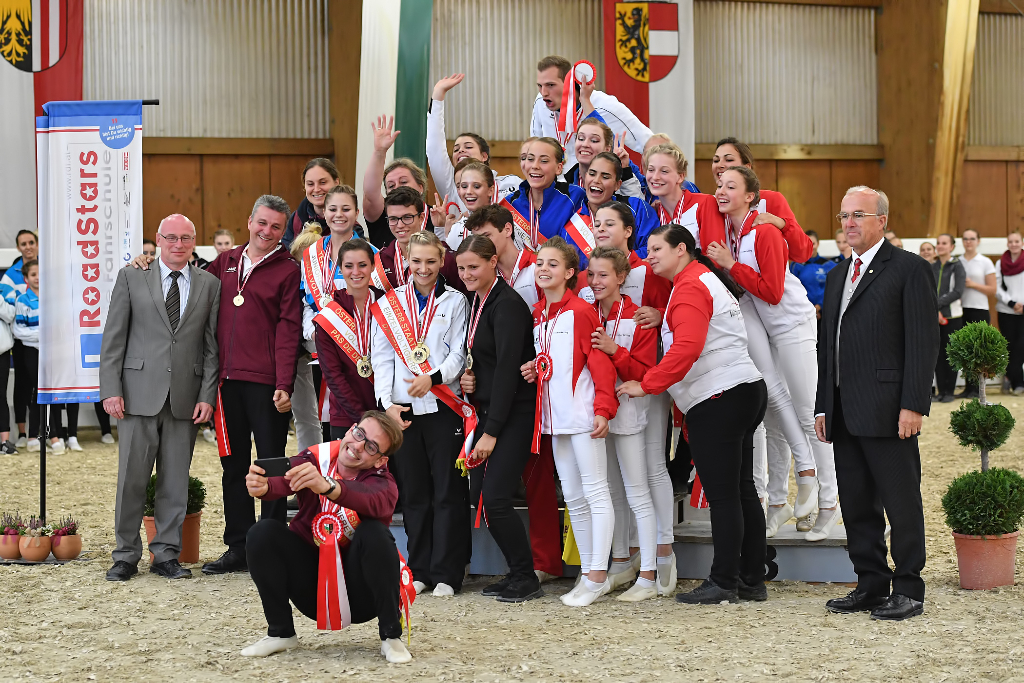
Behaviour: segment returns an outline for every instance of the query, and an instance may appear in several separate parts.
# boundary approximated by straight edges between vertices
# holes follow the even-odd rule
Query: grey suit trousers
[[[198,428],[190,419],[173,418],[169,398],[156,416],[125,415],[119,422],[119,460],[115,515],[115,533],[117,546],[112,554],[113,560],[137,564],[142,556],[142,545],[140,531],[147,487],[155,462],[157,477],[154,514],[156,534],[149,546],[156,564],[177,558],[181,551],[181,528],[186,513],[189,471]]]

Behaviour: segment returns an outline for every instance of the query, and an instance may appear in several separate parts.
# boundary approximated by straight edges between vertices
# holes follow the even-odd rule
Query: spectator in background
[[[997,285],[996,293],[998,322],[1000,331],[1008,341],[1009,351],[1009,360],[1006,372],[1006,379],[1010,385],[1003,390],[1011,390],[1016,395],[1024,394],[1024,259],[1022,255],[1024,244],[1020,233],[1015,231],[1007,236],[1007,250],[995,265]]]
[[[189,264],[197,268],[205,270],[211,262],[199,256],[194,248],[189,261]]]
[[[919,255],[929,263],[934,263],[936,259],[936,252],[935,245],[927,241],[922,243],[919,249]]]
[[[950,335],[960,329],[963,324],[963,309],[961,301],[965,288],[966,275],[963,264],[953,255],[955,240],[950,234],[942,234],[936,239],[936,261],[931,265],[937,286],[938,304],[938,320],[940,327],[940,352],[937,359],[935,372],[937,393],[932,400],[946,403],[953,401],[957,372],[950,364],[945,351]]]
[[[219,254],[234,248],[234,244],[233,233],[227,229],[218,229],[213,236],[213,245],[218,255]]]
[[[49,417],[50,438],[49,451],[55,454],[62,454],[68,449],[75,451],[83,451],[82,447],[78,444],[77,435],[79,412],[79,404],[75,403],[62,404],[56,403],[50,405],[48,413]],[[68,420],[67,429],[64,429],[62,415],[63,411],[67,413]]]
[[[833,258],[832,261],[838,264],[845,259],[850,257],[852,250],[848,243],[845,233],[841,228],[835,232],[834,238],[836,243],[836,246],[840,253],[839,256]]]
[[[803,264],[792,262],[789,269],[801,282],[806,290],[809,301],[814,305],[819,327],[820,323],[826,277],[828,273],[836,264],[833,260],[822,257],[818,255],[819,238],[816,232],[812,230],[806,230],[805,234],[810,238],[813,244],[813,255]]]
[[[39,326],[38,319],[39,299],[38,295],[39,277],[38,262],[33,259],[22,262],[21,270],[27,290],[16,299],[13,333],[15,339],[21,342],[23,350],[24,372],[23,381],[28,393],[27,405],[29,436],[26,445],[29,452],[37,452],[40,447],[38,436],[40,432],[40,414],[36,397],[39,356]],[[18,425],[24,435],[24,424]],[[16,386],[18,376],[16,372]]]
[[[290,249],[291,243],[303,230],[306,225],[311,222],[318,224],[323,235],[329,231],[324,215],[324,208],[327,192],[340,183],[340,175],[334,163],[327,158],[314,158],[307,163],[302,173],[301,179],[305,196],[300,204],[288,219],[286,229],[281,243],[286,249]]]
[[[7,401],[7,387],[10,375],[11,359],[11,351],[15,341],[12,328],[15,318],[16,290],[10,285],[0,282],[0,349],[4,349],[0,355],[0,454],[18,454],[15,445],[10,439],[10,408]]]
[[[15,374],[14,385],[14,413],[19,432],[17,447],[25,447],[27,441],[25,426],[26,412],[36,379],[34,374],[29,376],[25,360],[26,354],[23,342],[15,335],[12,357]],[[21,255],[7,270],[0,281],[0,285],[5,285],[11,289],[5,294],[10,304],[14,305],[18,296],[26,292],[26,286],[23,274],[23,264],[36,259],[38,254],[38,241],[34,232],[27,230],[20,230],[16,236],[16,245]]]
[[[142,254],[149,256],[155,259],[157,254],[157,249],[155,241],[148,239],[144,239],[142,245]]]
[[[965,325],[974,322],[983,322],[990,323],[989,297],[994,296],[997,289],[995,267],[990,259],[977,251],[980,243],[979,233],[973,229],[965,229],[961,237],[965,253],[960,259],[965,271],[966,276],[964,293],[961,301],[963,308],[963,321]],[[960,398],[974,398],[980,396],[977,382],[968,381]]]
[[[891,230],[887,230],[884,235],[885,239],[891,243],[895,248],[903,249],[903,245],[901,239],[897,236],[895,232]]]

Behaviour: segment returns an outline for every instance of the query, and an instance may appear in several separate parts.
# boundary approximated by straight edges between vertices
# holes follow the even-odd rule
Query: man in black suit
[[[939,345],[935,282],[930,267],[921,257],[894,247],[884,238],[889,201],[883,192],[861,186],[848,189],[838,216],[853,252],[827,275],[818,352],[818,380],[815,428],[819,441],[834,443],[836,469],[849,553],[859,580],[857,588],[845,597],[827,601],[829,611],[844,613],[870,611],[873,619],[902,620],[922,613],[925,588],[920,573],[925,564],[924,518],[920,490],[921,468],[918,441],[923,415],[929,414],[932,376]],[[888,568],[884,513],[891,524],[891,552],[896,570]]]

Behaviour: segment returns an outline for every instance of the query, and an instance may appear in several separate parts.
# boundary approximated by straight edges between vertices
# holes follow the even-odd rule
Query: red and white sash
[[[563,84],[563,93],[560,112],[556,125],[556,134],[558,141],[563,147],[567,146],[577,128],[582,115],[582,111],[577,111],[577,97],[575,87],[577,82],[590,84],[596,77],[596,70],[593,64],[584,60],[574,64],[565,77]],[[580,70],[580,65],[587,65]]]
[[[375,287],[385,292],[391,291],[393,287],[385,271],[381,258],[381,253],[379,250],[374,256],[374,268],[371,274],[371,279]],[[396,244],[396,251],[401,250]]]
[[[320,310],[323,299],[332,299],[335,290],[334,273],[335,268],[330,259],[330,254],[324,246],[324,240],[320,239],[309,247],[302,255],[302,267],[307,290],[313,298],[315,309]]]
[[[590,216],[583,216],[578,213],[574,213],[566,224],[565,229],[576,245],[585,256],[589,259],[591,253],[596,246],[596,239],[592,230],[593,218]]]
[[[430,366],[429,359],[417,364],[413,358],[413,350],[417,342],[413,328],[396,292],[392,290],[372,305],[370,310],[398,357],[414,375],[431,374],[436,370]],[[436,397],[457,414],[463,415],[465,440],[459,455],[458,459],[464,462],[470,455],[474,439],[474,433],[477,422],[477,415],[473,405],[459,397],[444,383],[433,385],[430,390]]]
[[[373,293],[371,292],[366,303],[366,310],[360,320],[354,319],[338,302],[332,301],[313,318],[313,322],[320,326],[353,362],[357,363],[365,356],[369,356],[369,334],[370,330],[369,307],[372,303]]]
[[[509,202],[507,198],[502,198],[499,204],[510,211],[513,219],[514,229],[514,238],[519,249],[527,248],[531,250],[536,251],[540,244],[547,238],[540,234],[539,230],[539,226],[535,226],[527,219]],[[531,214],[533,213],[531,201]]]

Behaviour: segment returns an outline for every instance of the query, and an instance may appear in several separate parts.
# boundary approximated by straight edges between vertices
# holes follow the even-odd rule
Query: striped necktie
[[[178,284],[178,279],[181,275],[181,271],[170,271],[172,282],[167,294],[165,302],[166,310],[172,331],[176,330],[180,317],[180,292]]]

